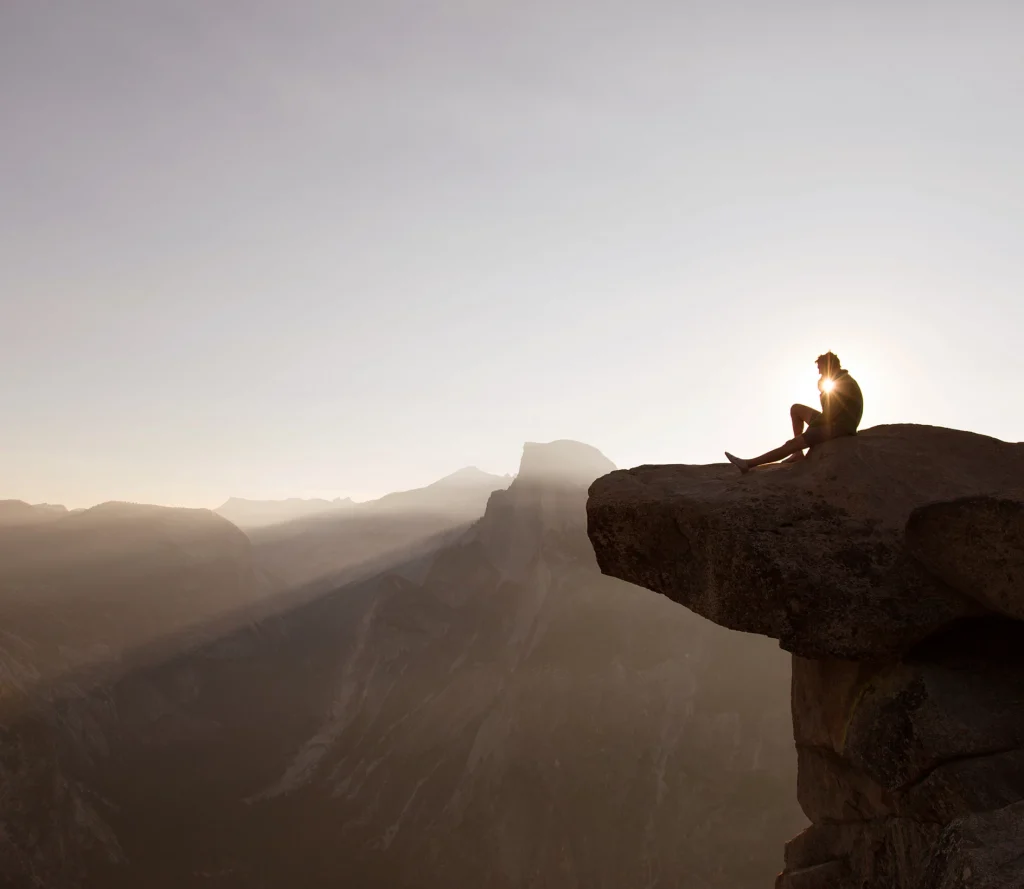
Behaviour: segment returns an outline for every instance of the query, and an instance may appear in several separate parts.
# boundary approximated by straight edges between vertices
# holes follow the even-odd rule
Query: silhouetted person
[[[855,434],[863,413],[863,397],[859,386],[847,370],[841,368],[838,357],[830,351],[816,358],[819,375],[818,386],[822,411],[800,404],[794,404],[791,409],[794,438],[782,446],[750,460],[744,460],[726,452],[726,457],[744,473],[754,467],[786,458],[784,462],[793,462],[803,459],[805,449],[837,437]]]

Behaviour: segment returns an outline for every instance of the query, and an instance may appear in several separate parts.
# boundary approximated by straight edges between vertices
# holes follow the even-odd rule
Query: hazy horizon
[[[1024,87],[1023,8],[1010,2],[826,5],[798,2],[487,3],[183,3],[167,6],[98,0],[84,8],[17,0],[0,8],[0,191],[1,498],[84,506],[111,499],[213,508],[228,498],[372,497],[423,486],[469,464],[498,475],[515,472],[523,441],[577,440],[596,446],[616,464],[721,462],[723,449],[753,455],[788,437],[790,403],[816,401],[814,357],[831,347],[861,383],[867,400],[863,424],[926,422],[1024,441],[1021,412],[1024,255],[1024,123],[1016,110]]]

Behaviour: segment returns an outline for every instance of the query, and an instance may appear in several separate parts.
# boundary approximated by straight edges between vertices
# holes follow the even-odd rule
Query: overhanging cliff
[[[771,636],[795,655],[792,686],[794,733],[799,759],[798,798],[813,826],[789,844],[780,886],[791,888],[1024,886],[1024,622],[1024,447],[965,432],[907,425],[878,427],[821,448],[802,464],[767,468],[744,476],[727,466],[646,466],[605,475],[590,488],[587,529],[603,572],[653,590],[728,628]]]

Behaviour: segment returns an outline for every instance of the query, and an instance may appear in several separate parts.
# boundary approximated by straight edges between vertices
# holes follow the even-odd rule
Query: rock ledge
[[[906,425],[877,427],[818,448],[803,464],[765,468],[742,476],[731,466],[647,466],[609,473],[590,486],[588,529],[600,568],[609,575],[653,590],[728,628],[771,636],[793,654],[792,709],[798,764],[798,800],[813,825],[788,844],[778,889],[987,889],[1024,887],[1024,445],[942,428]]]
[[[924,426],[883,426],[828,444],[801,464],[771,467],[741,475],[731,466],[646,466],[610,473],[592,484],[588,506],[589,534],[603,572],[656,591],[727,627],[778,638],[783,648],[802,656],[871,660],[895,656],[958,618],[994,611],[1021,618],[1024,599],[1024,447],[971,433]],[[977,559],[1005,577],[979,580],[978,567],[967,560],[974,547],[965,529],[969,523],[987,544]],[[1003,529],[1005,517],[1012,514],[1015,524]]]

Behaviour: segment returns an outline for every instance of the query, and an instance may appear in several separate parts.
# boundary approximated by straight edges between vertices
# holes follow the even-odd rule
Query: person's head
[[[816,360],[818,370],[820,375],[824,377],[830,377],[840,370],[841,366],[838,356],[834,353],[830,351],[819,356]]]

